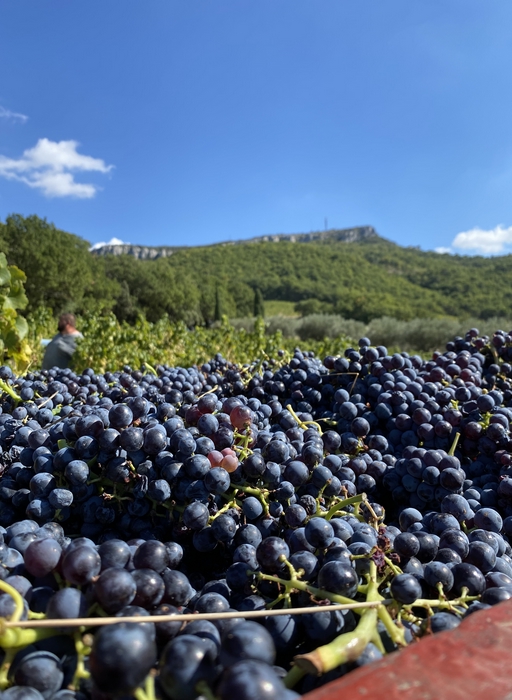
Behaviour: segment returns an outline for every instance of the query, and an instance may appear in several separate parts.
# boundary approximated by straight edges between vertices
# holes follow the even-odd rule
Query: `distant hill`
[[[512,306],[512,255],[492,257],[445,255],[412,247],[403,247],[381,237],[369,226],[317,232],[270,236],[191,247],[105,246],[91,254],[89,243],[78,236],[64,232],[36,216],[24,217],[13,215],[0,225],[0,248],[7,256],[9,263],[18,265],[27,275],[27,292],[32,310],[44,305],[55,312],[96,308],[114,311],[118,318],[130,321],[142,313],[153,322],[166,315],[191,325],[209,322],[223,313],[230,318],[252,316],[256,297],[262,296],[265,301],[285,302],[301,315],[317,313],[335,314],[365,322],[385,316],[403,320],[448,317],[462,319],[473,318],[510,317]]]
[[[242,239],[211,244],[213,246],[240,245],[254,243],[272,243],[287,242],[296,243],[325,242],[337,242],[352,243],[377,237],[378,235],[373,227],[368,226],[345,229],[334,229],[307,233],[289,234],[272,234],[246,239]],[[91,252],[95,255],[130,255],[141,260],[152,260],[173,255],[175,252],[195,246],[159,246],[153,247],[149,246],[126,244],[104,244],[104,245],[92,248]]]
[[[388,316],[404,319],[451,316],[458,318],[508,316],[512,307],[512,256],[492,257],[443,255],[413,247],[403,247],[379,236],[372,226],[298,234],[267,236],[202,246],[154,248],[115,246],[114,250],[104,246],[97,257],[103,261],[112,276],[128,282],[132,294],[140,295],[136,283],[127,281],[129,276],[135,280],[136,270],[150,272],[146,266],[155,265],[194,285],[203,318],[212,318],[217,288],[223,300],[223,311],[232,317],[251,315],[255,290],[259,289],[265,299],[292,302],[300,314],[333,313],[367,322],[373,318]]]

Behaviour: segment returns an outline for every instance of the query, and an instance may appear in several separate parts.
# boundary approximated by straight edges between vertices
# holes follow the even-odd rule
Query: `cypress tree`
[[[221,321],[222,319],[222,311],[223,313],[221,299],[218,285],[216,288],[215,297],[215,298],[214,321]]]
[[[264,318],[265,314],[264,301],[263,296],[260,289],[258,287],[255,289],[254,302],[254,317],[260,317]]]

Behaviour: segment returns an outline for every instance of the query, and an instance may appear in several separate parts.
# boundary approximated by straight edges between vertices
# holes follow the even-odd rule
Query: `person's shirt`
[[[76,332],[67,334],[57,333],[46,347],[42,365],[42,369],[50,369],[54,367],[63,369],[68,367],[72,357],[76,349],[76,339],[83,337],[81,333],[77,331]]]

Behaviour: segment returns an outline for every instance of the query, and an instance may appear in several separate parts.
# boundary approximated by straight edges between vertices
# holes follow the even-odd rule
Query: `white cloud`
[[[78,142],[73,140],[57,142],[44,138],[39,139],[35,147],[25,150],[19,160],[0,155],[0,176],[9,179],[20,181],[33,188],[38,189],[47,197],[61,197],[92,198],[99,189],[98,185],[75,182],[73,171],[109,173],[114,166],[105,164],[104,160],[77,153]]]
[[[459,233],[452,242],[452,246],[462,251],[486,255],[505,253],[508,246],[512,246],[512,227],[505,228],[501,225],[497,225],[494,229],[486,230],[475,228],[468,231]]]
[[[20,113],[17,113],[0,106],[0,118],[8,119],[15,121],[20,121],[24,123],[28,120],[28,116]]]
[[[452,251],[453,250],[449,247],[442,247],[442,246],[434,249],[436,253],[441,254],[450,254]]]
[[[130,245],[130,244],[119,239],[115,237],[113,237],[107,242],[100,242],[95,244],[91,246],[90,251],[95,250],[108,245]]]

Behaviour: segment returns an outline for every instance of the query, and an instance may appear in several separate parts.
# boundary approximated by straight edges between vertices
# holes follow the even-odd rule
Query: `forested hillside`
[[[9,263],[17,265],[27,274],[28,311],[42,306],[51,308],[56,314],[66,308],[81,312],[91,310],[113,310],[119,319],[132,321],[142,312],[151,322],[167,315],[173,320],[183,320],[190,325],[208,323],[221,313],[234,318],[253,315],[255,297],[261,292],[264,299],[293,302],[300,313],[333,313],[365,322],[385,315],[404,320],[415,318],[458,317],[484,318],[510,315],[512,296],[512,256],[488,258],[444,255],[399,246],[377,236],[350,243],[327,239],[299,243],[288,240],[252,242],[237,245],[221,244],[177,249],[172,255],[154,260],[141,260],[129,255],[94,255],[89,252],[89,243],[78,236],[64,232],[36,216],[24,217],[13,215],[0,224],[0,250],[5,252]]]

